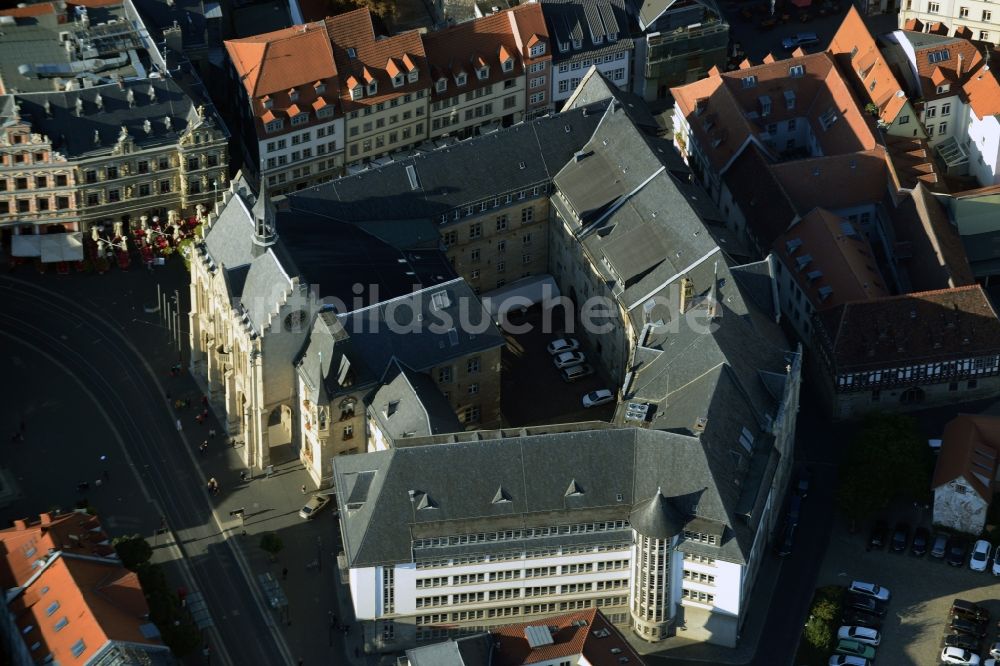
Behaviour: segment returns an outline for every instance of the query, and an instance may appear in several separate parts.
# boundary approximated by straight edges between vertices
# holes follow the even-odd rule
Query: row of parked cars
[[[838,629],[835,653],[829,659],[829,666],[869,666],[875,658],[877,648],[881,642],[881,627],[891,595],[890,590],[877,584],[863,581],[853,581],[848,587],[843,606],[842,625]]]
[[[560,371],[563,381],[571,383],[594,374],[594,368],[586,362],[585,354],[580,349],[580,342],[573,338],[560,338],[548,343],[547,350],[552,357],[554,366]],[[600,389],[583,395],[582,403],[585,408],[597,407],[614,401],[615,397],[613,392],[608,389]]]
[[[928,553],[931,558],[945,561],[952,566],[960,567],[968,563],[969,568],[974,571],[985,571],[989,568],[995,576],[1000,576],[1000,547],[993,549],[989,541],[981,540],[975,542],[970,553],[967,541],[961,537],[940,533],[932,536],[926,528],[919,527],[911,535],[911,527],[905,523],[898,523],[890,535],[886,521],[877,521],[870,534],[869,547],[875,549],[882,549],[888,545],[890,552],[905,553],[908,549],[911,555],[921,557]]]
[[[941,656],[941,663],[964,666],[997,666],[1000,661],[1000,642],[995,642],[988,648],[988,657],[982,659],[980,652],[989,630],[990,620],[990,613],[983,607],[961,599],[955,599],[949,611],[949,623],[943,641]]]

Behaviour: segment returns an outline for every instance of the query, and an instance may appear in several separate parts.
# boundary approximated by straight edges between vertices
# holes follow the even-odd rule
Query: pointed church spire
[[[253,240],[262,250],[274,244],[277,239],[277,234],[275,220],[275,209],[266,190],[262,188],[262,192],[258,197],[253,207],[252,212],[255,226]]]

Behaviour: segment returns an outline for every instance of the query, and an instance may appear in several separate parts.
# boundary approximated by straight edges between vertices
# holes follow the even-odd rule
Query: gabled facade
[[[634,0],[633,5],[641,34],[635,41],[635,66],[632,90],[648,101],[667,98],[671,87],[693,82],[703,78],[714,68],[725,68],[729,38],[729,26],[714,0],[689,0],[681,2],[666,0]]]
[[[625,0],[547,0],[541,4],[551,38],[553,51],[552,96],[555,103],[560,107],[577,88],[584,75],[594,66],[610,81],[623,90],[631,90],[634,61],[634,45]]]
[[[423,37],[431,75],[430,137],[446,135],[464,138],[519,122],[525,117],[528,76],[536,77],[547,65],[535,63],[527,65],[515,39],[513,10],[506,10],[429,33]],[[535,4],[533,11],[541,11]],[[536,71],[528,72],[532,66]]]
[[[903,72],[909,86],[911,96],[920,100],[916,106],[930,143],[946,166],[949,175],[974,177],[982,187],[1000,183],[1000,122],[996,117],[1000,112],[1000,83],[974,43],[963,37],[901,29],[888,36],[885,53]]]
[[[875,410],[897,411],[995,397],[1000,391],[1000,323],[993,307],[979,285],[968,286],[844,304],[814,316],[814,346],[822,380],[816,384],[834,419],[853,418]]]
[[[552,46],[541,7],[536,3],[526,3],[512,9],[507,13],[514,35],[515,43],[523,61],[526,72],[526,91],[525,118],[530,119],[546,115],[552,112],[555,107],[552,98]]]
[[[948,34],[949,30],[953,30],[953,34],[963,34],[964,38],[1000,45],[1000,16],[994,16],[995,8],[986,0],[973,0],[969,2],[954,0],[945,0],[941,2],[914,0],[900,0],[898,4],[898,25],[901,29],[921,31],[925,29],[933,29]],[[894,0],[881,0],[882,7],[891,7],[895,4]],[[868,0],[878,6],[879,0]]]
[[[249,176],[259,179],[272,196],[277,197],[332,178],[343,167],[345,143],[340,79],[325,24],[321,21],[225,42],[230,61],[241,128],[244,164]]]
[[[978,537],[984,529],[988,508],[993,499],[998,459],[1000,455],[1000,418],[981,415],[959,414],[945,426],[941,448],[937,459],[931,486],[934,496],[933,521],[935,525]]]
[[[415,146],[427,137],[429,98],[431,82],[423,42],[417,30],[384,37],[376,36],[369,10],[362,8],[326,18],[326,27],[341,80],[340,100],[345,116],[346,164],[365,162],[393,151]]]

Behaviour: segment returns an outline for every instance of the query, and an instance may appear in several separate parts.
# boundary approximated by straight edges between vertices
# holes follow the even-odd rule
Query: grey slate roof
[[[424,371],[454,358],[504,345],[505,340],[473,291],[462,278],[455,279],[371,306],[339,315],[340,322],[353,339],[366,364],[373,369],[386,369],[393,358],[413,370]]]
[[[347,390],[354,390],[374,385],[379,376],[366,365],[362,356],[355,348],[354,342],[340,324],[335,312],[327,310],[318,313],[312,324],[309,336],[300,355],[295,362],[299,374],[303,379],[308,393],[307,398],[318,403],[326,400]]]
[[[663,540],[671,538],[681,533],[688,518],[676,509],[671,501],[658,489],[657,493],[651,498],[637,504],[629,515],[629,522],[634,530],[645,537]]]
[[[562,166],[590,137],[606,101],[580,109],[523,123],[430,152],[410,157],[296,193],[290,197],[294,209],[335,219],[354,222],[425,219],[438,223],[440,217],[455,208],[509,191],[516,191],[535,184],[549,181]],[[419,184],[418,190],[412,189],[406,167],[412,167]],[[460,167],[461,178],[455,177]]]
[[[558,63],[586,54],[590,56],[634,48],[633,40],[629,37],[630,27],[624,0],[543,0],[542,7],[552,44],[553,62]],[[573,48],[573,40],[580,41],[580,49]],[[563,51],[560,45],[569,43],[569,51]],[[609,34],[618,37],[613,41],[608,39]],[[594,42],[595,38],[601,39],[600,43]]]
[[[211,17],[216,16],[221,19],[219,2],[214,2],[207,0],[133,0],[151,33],[159,40],[163,40],[163,30],[172,26],[175,22],[181,29],[185,48],[205,46],[210,42],[219,43],[219,25],[211,25]],[[259,33],[267,32],[262,28]]]
[[[197,112],[197,103],[170,77],[126,82],[123,88],[113,84],[65,92],[36,93],[16,96],[23,118],[30,119],[33,129],[50,137],[54,149],[71,158],[110,153],[117,143],[124,125],[136,146],[143,147],[176,143],[187,127],[201,121]],[[224,127],[211,106],[205,106],[205,120],[220,128]],[[76,116],[77,100],[83,100],[82,115]],[[50,113],[45,110],[45,102],[50,104]],[[133,97],[133,105],[128,100],[130,91]],[[95,131],[101,140],[95,143]],[[150,132],[145,132],[148,119]]]
[[[450,638],[443,642],[430,644],[407,650],[406,655],[411,666],[490,666],[492,659],[494,639],[488,632],[454,639]]]
[[[780,314],[780,306],[777,300],[778,296],[775,290],[776,283],[769,260],[765,259],[755,262],[731,267],[731,272],[738,283],[744,296],[750,300],[754,306],[764,314],[775,319]]]
[[[411,437],[421,437],[464,430],[464,426],[458,421],[453,408],[434,382],[427,374],[413,371],[393,359],[381,380],[380,384],[365,401],[385,434],[393,440]]]
[[[293,284],[273,250],[269,249],[254,258],[250,263],[239,301],[245,309],[255,330],[260,334],[271,325],[273,316],[277,314],[279,306],[292,291]]]
[[[252,239],[254,231],[254,223],[251,211],[256,199],[242,175],[233,185],[234,194],[232,198],[219,212],[205,237],[205,246],[210,256],[217,265],[230,269],[249,264],[254,256]]]
[[[472,533],[489,530],[567,524],[597,520],[627,520],[634,504],[655,495],[659,487],[681,513],[714,525],[729,521],[716,489],[705,483],[708,461],[698,438],[653,430],[624,428],[398,448],[361,455],[336,457],[333,464],[347,557],[351,568],[411,561],[411,537]],[[741,563],[745,556],[731,535],[723,535],[720,546],[713,548],[716,557]],[[558,537],[564,541],[591,544],[614,535],[596,533]],[[418,498],[429,497],[434,508],[411,508],[410,491]],[[510,502],[493,503],[498,487],[508,490]],[[574,478],[584,493],[567,497],[566,488]],[[479,552],[494,545],[473,544]]]
[[[648,30],[662,16],[675,5],[674,0],[633,0],[633,2],[639,23],[639,27],[643,30]],[[713,0],[695,0],[694,4],[698,4],[703,5],[715,14],[720,15],[719,9]]]

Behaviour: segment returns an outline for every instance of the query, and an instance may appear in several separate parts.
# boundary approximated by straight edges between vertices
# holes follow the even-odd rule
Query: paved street
[[[175,585],[205,596],[215,627],[205,633],[215,664],[342,663],[345,653],[353,662],[358,632],[331,631],[331,617],[339,624],[353,621],[343,589],[334,581],[337,528],[332,511],[307,524],[296,515],[304,500],[299,487],[308,480],[296,461],[277,467],[274,477],[239,485],[239,462],[220,434],[203,457],[197,450],[209,427],[194,420],[200,396],[190,376],[168,376],[178,356],[156,314],[146,314],[142,305],[155,303],[157,279],[169,294],[178,287],[182,301],[186,298],[185,273],[178,264],[151,274],[139,271],[103,275],[41,276],[25,270],[0,278],[0,343],[7,352],[0,361],[5,378],[0,427],[14,432],[21,418],[26,422],[26,441],[14,443],[6,435],[4,463],[18,480],[22,495],[1,513],[7,521],[54,508],[71,509],[83,498],[97,510],[111,536],[138,532],[149,537]],[[280,616],[269,608],[257,582],[268,571],[279,581],[289,601],[289,612]],[[286,546],[272,564],[257,544],[262,532],[276,531]],[[240,536],[239,521],[229,517],[229,510],[245,507],[247,537]],[[223,492],[212,498],[205,489],[205,481],[213,476],[219,479]],[[192,398],[193,407],[175,414],[170,398]],[[152,540],[161,516],[165,517],[170,531]],[[91,484],[84,496],[76,491],[82,481]],[[184,432],[175,427],[179,415]]]

